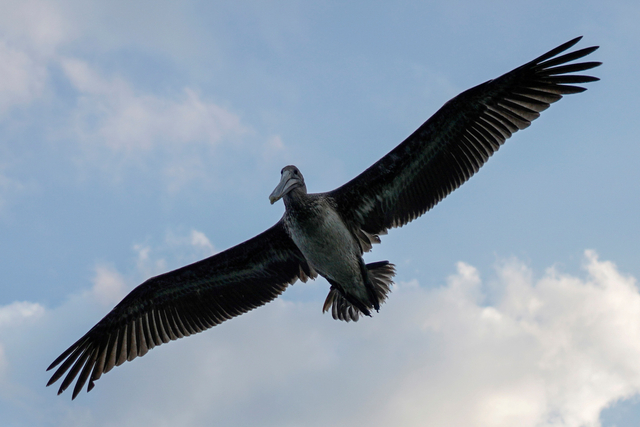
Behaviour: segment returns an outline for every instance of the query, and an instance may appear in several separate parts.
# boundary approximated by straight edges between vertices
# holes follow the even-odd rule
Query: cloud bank
[[[293,302],[285,297],[200,335],[165,345],[137,361],[121,366],[101,379],[94,391],[70,403],[67,396],[55,397],[55,390],[44,388],[44,366],[77,336],[78,325],[73,333],[63,331],[71,318],[85,330],[98,318],[86,307],[98,307],[122,290],[122,275],[113,270],[98,269],[92,290],[72,298],[62,307],[47,310],[35,303],[16,303],[0,308],[0,362],[3,396],[20,381],[18,374],[38,370],[38,380],[21,386],[27,389],[20,403],[28,408],[46,402],[52,425],[166,425],[205,426],[213,422],[231,426],[254,425],[257,418],[264,425],[304,425],[441,426],[462,425],[485,426],[599,426],[600,411],[617,401],[640,392],[640,295],[634,278],[621,274],[613,263],[599,260],[595,252],[587,251],[584,257],[584,277],[564,274],[551,267],[538,278],[518,259],[503,260],[496,268],[496,275],[486,282],[473,266],[460,262],[443,287],[425,290],[415,281],[399,284],[379,314],[354,324],[340,323],[320,314],[321,301]],[[195,248],[211,245],[205,235],[193,229],[185,239]],[[27,367],[20,353],[40,353],[39,363]],[[43,334],[58,337],[54,342],[41,343]],[[321,280],[311,285],[295,286],[325,286]]]

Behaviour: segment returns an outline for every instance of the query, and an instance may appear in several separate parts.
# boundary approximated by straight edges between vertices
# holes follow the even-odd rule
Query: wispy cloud
[[[65,59],[60,62],[64,72],[78,92],[79,102],[75,121],[77,130],[82,140],[88,143],[100,143],[115,151],[127,153],[152,150],[162,146],[179,151],[184,144],[199,143],[214,145],[226,137],[241,135],[247,131],[241,124],[237,116],[214,104],[203,101],[193,89],[186,88],[180,100],[170,100],[149,94],[139,94],[124,80],[118,78],[106,79],[86,62],[78,59]]]
[[[46,82],[47,72],[44,64],[23,51],[11,46],[5,41],[0,39],[0,113],[5,111],[14,106],[27,104],[43,92]]]
[[[9,117],[14,108],[32,106],[46,94],[56,97],[56,124],[46,130],[45,137],[63,143],[72,142],[68,157],[73,157],[81,172],[98,173],[108,172],[117,182],[129,170],[152,170],[163,179],[155,179],[171,193],[198,179],[205,180],[219,145],[232,145],[251,132],[250,127],[242,123],[238,115],[202,96],[197,88],[185,87],[174,96],[161,95],[139,89],[124,77],[107,73],[98,65],[72,49],[65,49],[76,37],[72,19],[79,19],[59,3],[41,0],[28,0],[23,2],[9,1],[3,8],[0,25],[3,31],[0,35],[0,118]],[[61,90],[59,86],[65,86],[64,95],[55,91]]]
[[[203,232],[193,229],[188,231],[179,229],[177,230],[172,229],[167,231],[163,241],[155,244],[151,244],[147,242],[134,244],[133,249],[136,254],[136,265],[137,269],[135,276],[142,279],[165,272],[170,268],[176,268],[212,255],[215,251],[214,246]]]
[[[37,0],[30,0],[20,1],[8,0],[3,3],[2,13],[0,17],[0,27],[2,31],[0,38],[0,114],[4,113],[12,107],[28,104],[43,94],[49,81],[47,68],[56,58],[56,52],[61,43],[70,40],[70,27],[64,18],[57,5],[49,1]]]
[[[17,194],[23,193],[32,189],[34,185],[29,185],[9,176],[8,174],[5,174],[1,162],[0,164],[0,214],[2,214],[9,199],[13,196]]]
[[[113,173],[122,167],[133,168],[148,167],[158,169],[166,182],[170,191],[175,191],[190,181],[206,177],[208,168],[207,159],[212,157],[220,143],[232,144],[244,135],[250,133],[250,129],[242,123],[238,116],[211,102],[204,101],[194,89],[186,88],[178,99],[170,99],[138,91],[122,78],[116,77],[107,78],[85,61],[74,58],[65,58],[60,63],[65,74],[77,92],[77,105],[72,115],[71,125],[73,137],[78,140],[85,155],[83,159]]]

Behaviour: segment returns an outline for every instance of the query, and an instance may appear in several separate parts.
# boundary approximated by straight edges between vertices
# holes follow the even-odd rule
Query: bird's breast
[[[305,257],[320,274],[341,283],[345,281],[352,282],[360,279],[359,261],[361,251],[357,241],[334,208],[325,202],[318,202],[308,208],[303,212],[292,212],[284,219],[292,239],[301,251]]]

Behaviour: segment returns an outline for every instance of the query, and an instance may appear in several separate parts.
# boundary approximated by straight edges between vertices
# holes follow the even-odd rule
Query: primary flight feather
[[[331,310],[334,319],[350,321],[379,309],[389,293],[396,267],[387,261],[365,264],[362,257],[388,229],[402,226],[423,214],[471,177],[514,132],[526,128],[546,109],[564,95],[582,92],[585,88],[575,85],[596,81],[596,77],[574,74],[599,66],[599,62],[572,62],[592,53],[598,47],[590,47],[562,54],[579,41],[578,37],[499,77],[465,91],[448,102],[403,142],[357,177],[337,189],[326,193],[308,194],[303,176],[295,165],[282,168],[280,182],[269,197],[272,204],[283,198],[285,214],[274,226],[250,240],[201,261],[149,279],[133,290],[109,313],[49,366],[48,371],[58,366],[47,386],[64,377],[58,395],[77,379],[72,395],[74,399],[85,384],[89,392],[102,374],[127,361],[143,355],[157,345],[202,331],[271,301],[296,281],[323,276],[331,285],[323,310]]]

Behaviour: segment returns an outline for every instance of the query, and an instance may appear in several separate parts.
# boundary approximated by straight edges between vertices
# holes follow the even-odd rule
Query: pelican
[[[600,80],[594,77],[574,73],[600,66],[600,62],[569,63],[595,52],[597,45],[563,54],[582,38],[578,37],[501,76],[474,87],[454,97],[399,145],[361,174],[337,189],[324,193],[309,194],[302,173],[295,165],[282,168],[280,182],[268,198],[272,204],[282,198],[286,212],[275,225],[262,233],[232,248],[195,263],[149,279],[134,289],[99,322],[58,357],[46,370],[58,367],[46,386],[50,386],[66,374],[57,394],[62,393],[77,378],[72,395],[74,400],[88,380],[87,391],[92,390],[96,380],[116,366],[144,355],[155,346],[203,331],[273,300],[291,284],[323,276],[331,286],[322,311],[330,310],[334,319],[353,322],[378,310],[389,294],[396,267],[387,261],[365,264],[363,257],[388,229],[402,226],[422,215],[472,176],[513,133],[527,127],[546,109],[565,95],[583,92],[586,88],[575,85]]]

